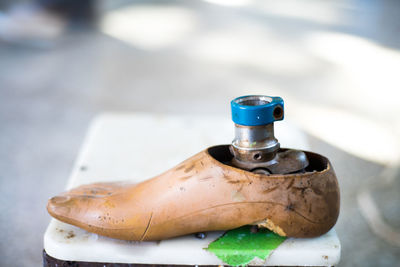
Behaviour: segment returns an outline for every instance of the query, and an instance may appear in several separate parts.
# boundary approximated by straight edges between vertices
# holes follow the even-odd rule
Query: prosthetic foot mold
[[[109,237],[127,240],[160,240],[191,233],[218,230],[227,230],[250,224],[267,228],[281,236],[296,237],[312,237],[324,234],[334,226],[339,214],[339,188],[335,174],[328,159],[316,153],[281,148],[273,132],[273,121],[282,120],[284,115],[283,100],[278,97],[256,96],[246,96],[232,100],[232,117],[235,124],[235,138],[231,145],[221,145],[208,148],[188,159],[162,174],[138,184],[124,183],[100,183],[81,186],[61,194],[50,199],[47,206],[49,213],[58,220],[80,227],[88,231]]]

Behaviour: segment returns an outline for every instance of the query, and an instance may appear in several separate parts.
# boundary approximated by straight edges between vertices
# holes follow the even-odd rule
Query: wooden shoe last
[[[255,224],[269,229],[282,236],[297,237],[314,237],[324,234],[334,226],[338,217],[340,204],[339,188],[335,173],[328,159],[318,154],[306,152],[309,164],[304,173],[286,174],[258,174],[231,166],[232,155],[229,151],[229,144],[209,148],[197,154],[162,174],[138,184],[122,183],[99,183],[81,186],[49,199],[47,207],[48,211],[54,218],[100,235],[127,240],[160,240],[197,232],[231,229],[248,224]]]

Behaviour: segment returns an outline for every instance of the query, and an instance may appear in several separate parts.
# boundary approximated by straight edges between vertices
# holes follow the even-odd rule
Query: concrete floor
[[[359,210],[357,195],[360,189],[375,184],[385,166],[397,164],[400,132],[398,95],[400,60],[400,1],[230,1],[240,6],[227,6],[211,3],[206,1],[135,2],[120,1],[120,9],[101,1],[104,13],[99,30],[74,32],[63,35],[50,49],[0,43],[0,266],[41,266],[42,235],[50,219],[45,209],[47,199],[55,193],[62,191],[91,119],[98,113],[106,111],[135,111],[161,113],[199,113],[229,115],[228,101],[234,97],[250,93],[280,95],[286,100],[286,117],[303,128],[308,134],[312,149],[328,156],[335,167],[342,190],[342,210],[336,228],[342,243],[342,266],[395,266],[400,260],[400,248],[375,235]],[[390,226],[400,228],[399,194],[400,184],[398,175],[374,190],[374,198]]]

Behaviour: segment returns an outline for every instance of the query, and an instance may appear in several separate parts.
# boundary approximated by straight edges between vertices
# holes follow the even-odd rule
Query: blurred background
[[[279,95],[285,99],[287,121],[297,125],[306,133],[312,150],[330,157],[338,177],[341,188],[342,206],[336,229],[342,244],[342,258],[340,266],[397,266],[400,259],[400,174],[399,170],[400,148],[400,1],[351,0],[327,1],[303,0],[260,1],[250,0],[147,1],[64,0],[3,1],[0,6],[0,266],[41,266],[42,238],[50,218],[45,209],[47,199],[63,189],[84,138],[89,123],[98,113],[107,111],[176,114],[217,114],[230,119],[229,101],[235,97],[247,94]]]

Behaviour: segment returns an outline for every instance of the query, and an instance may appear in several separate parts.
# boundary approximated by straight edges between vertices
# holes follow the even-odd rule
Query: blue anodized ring
[[[247,126],[257,126],[269,124],[279,120],[283,120],[284,116],[284,100],[280,97],[275,97],[260,95],[249,95],[238,97],[231,101],[231,105],[232,119],[235,124]]]

